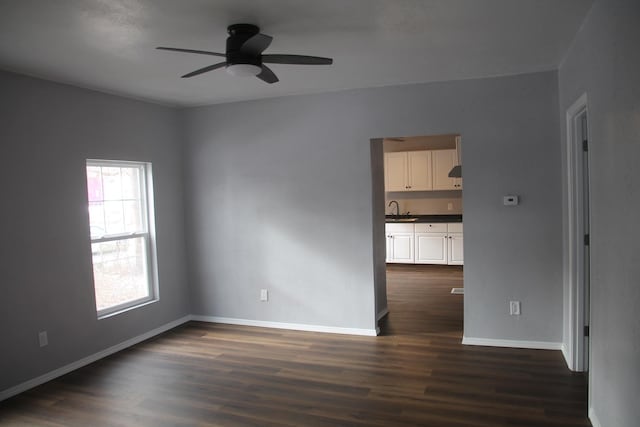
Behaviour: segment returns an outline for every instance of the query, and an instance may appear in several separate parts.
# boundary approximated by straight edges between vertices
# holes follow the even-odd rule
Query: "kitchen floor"
[[[463,288],[463,266],[432,265],[387,264],[387,295],[390,314],[384,319],[383,330],[384,335],[402,335],[431,334],[462,339],[463,327],[463,295],[457,295],[451,294],[451,288]]]

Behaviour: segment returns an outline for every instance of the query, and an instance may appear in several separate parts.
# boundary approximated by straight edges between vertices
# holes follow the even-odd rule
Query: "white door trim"
[[[581,137],[581,129],[577,121],[584,113],[588,113],[587,104],[587,94],[585,93],[567,110],[566,115],[567,136],[566,140],[567,218],[567,228],[564,233],[565,245],[567,249],[564,260],[567,284],[569,291],[568,342],[567,363],[572,371],[586,371],[585,354],[584,325],[588,324],[588,315],[585,311],[585,290],[583,286],[585,279],[585,255],[584,232],[585,228],[584,197],[584,168],[584,154]]]

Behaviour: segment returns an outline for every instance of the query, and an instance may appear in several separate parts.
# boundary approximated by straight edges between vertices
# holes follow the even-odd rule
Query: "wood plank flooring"
[[[560,352],[462,346],[462,295],[450,295],[451,287],[462,287],[462,268],[447,266],[389,266],[388,271],[389,316],[384,321],[382,337],[362,337],[290,331],[192,322],[0,403],[0,424],[26,426],[378,426],[491,427],[501,426],[556,427],[587,426],[585,376],[568,372]]]

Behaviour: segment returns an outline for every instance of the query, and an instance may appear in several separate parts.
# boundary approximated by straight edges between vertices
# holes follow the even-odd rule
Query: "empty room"
[[[640,167],[640,3],[636,0],[268,0],[58,0],[0,0],[0,228],[0,425],[33,426],[551,426],[636,427],[640,418],[640,285]]]

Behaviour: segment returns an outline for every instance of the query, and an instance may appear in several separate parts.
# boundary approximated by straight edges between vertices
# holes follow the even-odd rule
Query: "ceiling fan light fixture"
[[[226,66],[226,72],[234,76],[250,76],[252,77],[257,75],[263,70],[259,66],[252,64],[242,63],[237,64],[230,64]]]

